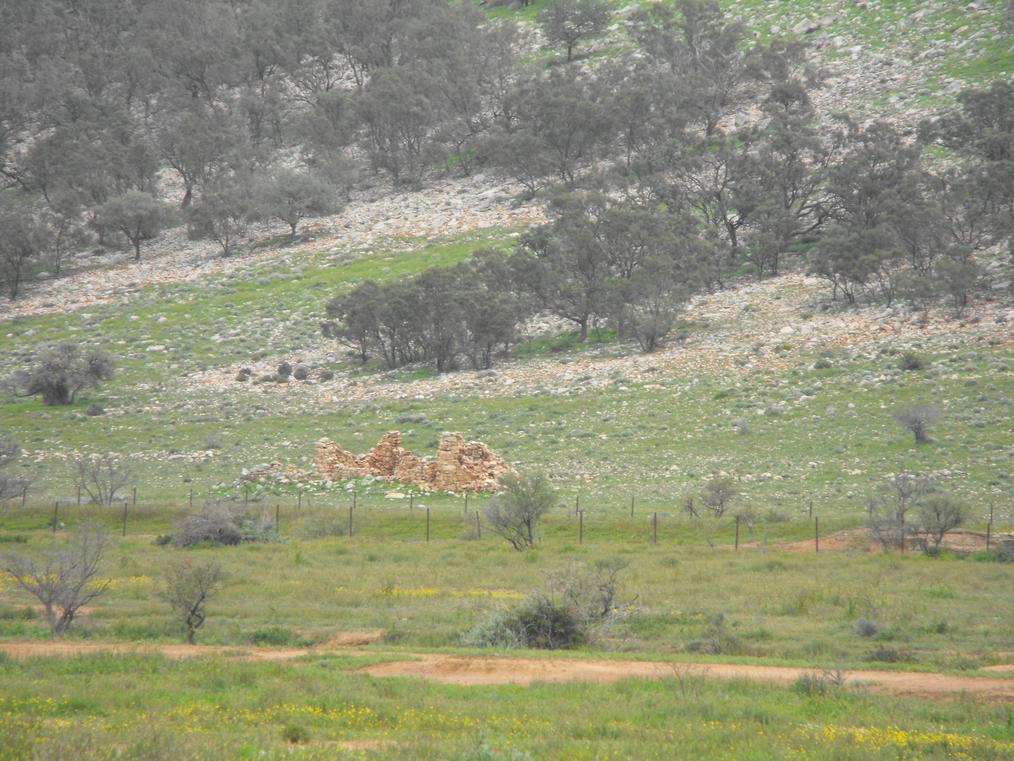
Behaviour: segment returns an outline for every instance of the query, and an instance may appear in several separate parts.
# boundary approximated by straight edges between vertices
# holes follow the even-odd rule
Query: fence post
[[[464,496],[465,500],[464,507],[464,512],[466,516],[468,513],[468,509],[469,495],[467,491],[466,491]]]
[[[635,506],[635,497],[633,496],[631,497],[630,512],[630,516],[634,518]]]
[[[58,521],[58,515],[59,501],[55,501],[52,521],[52,533],[55,535]]]
[[[658,517],[658,513],[654,511],[652,519],[653,539],[653,544],[657,544],[657,535]]]
[[[905,522],[904,515],[902,513],[900,523],[900,530],[901,538],[900,536],[901,546],[901,553],[905,554],[906,550],[905,529]]]
[[[580,496],[576,494],[575,501],[575,514],[578,514],[580,510]]]
[[[738,551],[740,532],[740,517],[738,514],[735,518],[735,551],[739,552]]]
[[[189,491],[189,507],[192,508],[193,506],[193,491],[192,487]]]
[[[482,535],[480,515],[479,511],[475,511],[474,515],[475,515],[476,530],[477,534],[477,539],[481,539]]]
[[[125,500],[123,504],[122,529],[122,536],[125,537],[127,532],[128,504]]]
[[[413,501],[413,496],[410,492],[409,499],[409,503],[410,511],[414,510]]]
[[[986,539],[986,550],[989,551],[991,543],[991,538],[992,520],[987,524]]]
[[[77,505],[80,506],[81,504],[81,488],[79,485],[77,488]]]
[[[430,507],[425,507],[426,515],[426,542],[428,543],[430,540]]]
[[[815,534],[815,552],[819,552],[819,516],[814,518]]]
[[[23,509],[26,505],[27,495],[27,489],[28,489],[27,485],[23,487],[21,505]]]
[[[350,505],[348,513],[348,536],[350,539],[353,535],[353,515],[354,505]]]
[[[584,518],[583,520],[584,511],[580,511],[578,514],[579,518],[579,545],[583,544],[583,528]]]

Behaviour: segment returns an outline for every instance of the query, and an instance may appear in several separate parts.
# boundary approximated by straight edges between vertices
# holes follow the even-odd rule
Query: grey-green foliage
[[[132,245],[135,253],[135,261],[140,261],[142,241],[153,238],[165,227],[169,224],[172,217],[171,209],[167,203],[146,192],[135,190],[128,190],[127,192],[111,198],[96,209],[94,223],[97,227],[122,233]]]
[[[582,40],[602,34],[608,25],[611,17],[611,3],[606,0],[548,0],[546,6],[539,14],[538,19],[548,40],[565,48],[567,63],[572,60],[575,47]]]
[[[177,525],[173,535],[173,541],[177,546],[188,547],[201,544],[218,545],[235,545],[246,542],[264,542],[277,541],[278,537],[274,523],[266,516],[257,516],[245,509],[220,506],[208,506],[191,513],[183,518]]]
[[[72,404],[80,392],[112,377],[115,370],[115,361],[110,353],[102,349],[82,348],[78,343],[69,340],[43,346],[33,366],[14,375],[14,383],[19,395],[26,396],[40,395],[46,405],[63,405]]]
[[[319,216],[337,211],[341,207],[335,190],[322,180],[307,172],[290,169],[278,169],[259,178],[254,192],[255,206],[262,217],[279,219],[290,227],[291,235],[295,237],[298,224],[305,218]]]
[[[486,522],[490,531],[506,540],[515,550],[524,550],[534,546],[542,518],[556,504],[556,493],[545,473],[528,473],[521,475],[506,475],[501,480],[504,489],[491,503],[486,511]]]

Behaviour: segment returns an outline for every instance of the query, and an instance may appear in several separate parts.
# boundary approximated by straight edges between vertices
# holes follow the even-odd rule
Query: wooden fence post
[[[575,514],[578,514],[580,510],[580,496],[576,494],[575,501]]]
[[[658,513],[654,511],[652,519],[653,539],[653,544],[657,544],[657,537],[658,517]]]
[[[79,485],[77,488],[77,505],[80,506],[81,504],[81,488]]]
[[[465,500],[464,507],[464,512],[466,516],[468,513],[468,509],[469,495],[467,491],[466,491],[464,496]]]
[[[482,535],[480,515],[479,511],[475,511],[475,519],[476,527],[477,539],[481,539]]]
[[[55,501],[52,521],[52,533],[55,535],[58,521],[58,515],[59,501]]]
[[[579,545],[583,544],[583,526],[584,520],[583,516],[585,511],[581,511],[578,513],[579,519]]]
[[[990,548],[991,542],[991,538],[992,520],[987,524],[986,539],[986,548],[987,552]]]
[[[819,516],[814,518],[815,534],[815,552],[819,552]]]
[[[28,488],[27,485],[23,487],[21,505],[23,509],[26,505],[27,493]]]
[[[634,518],[635,508],[635,497],[633,496],[631,497],[630,510],[630,516]]]
[[[122,529],[122,536],[125,537],[127,532],[128,504],[125,500],[123,504]]]
[[[428,543],[430,540],[430,507],[425,507],[426,515],[426,542]]]
[[[738,551],[740,532],[740,517],[738,514],[735,518],[735,551],[739,552]]]
[[[357,509],[357,493],[354,489],[353,494],[353,501],[352,505],[353,509]]]
[[[192,508],[193,506],[193,491],[192,487],[189,491],[189,507]]]
[[[413,496],[410,492],[409,499],[409,505],[410,511],[414,509],[413,502]]]

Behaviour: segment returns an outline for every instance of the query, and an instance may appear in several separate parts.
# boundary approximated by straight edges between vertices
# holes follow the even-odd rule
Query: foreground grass
[[[629,604],[629,615],[597,645],[610,651],[655,656],[688,651],[701,641],[715,642],[720,657],[828,667],[887,667],[966,670],[998,662],[1014,647],[1014,599],[1002,593],[1014,582],[1014,565],[945,556],[941,558],[871,552],[860,538],[850,551],[777,550],[772,537],[762,546],[744,546],[734,553],[732,522],[665,522],[654,545],[648,518],[616,516],[587,524],[583,544],[578,543],[576,520],[562,513],[549,520],[539,549],[519,555],[486,531],[481,540],[465,539],[474,521],[444,509],[431,512],[431,542],[425,541],[425,510],[359,508],[352,538],[309,539],[307,534],[345,523],[345,514],[308,509],[283,515],[284,543],[187,550],[153,546],[153,533],[118,536],[103,573],[114,582],[111,591],[97,601],[73,636],[97,640],[175,641],[178,637],[156,592],[161,570],[172,560],[214,558],[223,563],[229,583],[214,602],[202,642],[235,646],[261,642],[296,645],[325,642],[337,631],[384,629],[383,648],[459,648],[462,635],[491,611],[513,605],[543,583],[543,571],[612,557],[630,563],[621,576],[621,600]],[[49,633],[9,578],[0,580],[0,637],[44,639]],[[65,535],[22,529],[23,542],[3,549],[38,553]],[[806,520],[772,527],[772,533],[793,540],[813,530]],[[874,622],[875,633],[857,631],[859,618]],[[701,545],[710,538],[716,549]]]
[[[283,664],[247,663],[215,658],[175,662],[154,656],[97,656],[0,662],[0,759],[115,758],[177,759],[272,758],[521,759],[865,759],[1002,759],[1014,752],[1014,729],[1009,706],[979,704],[961,700],[934,703],[834,691],[824,696],[742,682],[708,682],[698,678],[623,682],[612,685],[551,685],[483,687],[442,686],[406,679],[375,679],[351,671],[366,661],[345,657],[312,657]]]

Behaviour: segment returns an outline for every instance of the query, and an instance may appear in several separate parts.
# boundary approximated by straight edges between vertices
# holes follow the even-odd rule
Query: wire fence
[[[393,500],[389,495],[351,493],[322,495],[300,492],[290,495],[196,495],[191,489],[182,499],[143,501],[134,486],[107,505],[91,504],[79,492],[71,497],[43,502],[23,494],[0,504],[0,535],[46,530],[55,535],[94,520],[123,536],[167,535],[186,514],[216,506],[255,512],[280,535],[301,538],[332,536],[375,541],[498,541],[484,514],[493,496],[471,494],[462,498],[436,497],[437,506],[428,505],[429,497],[408,492]],[[628,500],[601,500],[578,494],[552,509],[540,524],[540,544],[558,546],[594,544],[669,545],[696,546],[737,551],[789,545],[798,551],[864,546],[866,511],[830,510],[823,514],[813,500],[805,500],[793,511],[759,511],[751,504],[731,508],[720,516],[683,504],[670,504],[667,509],[658,509],[665,500],[633,495]],[[1014,518],[1010,504],[993,502],[978,509],[968,527],[957,532],[965,545],[987,549],[1014,541]]]

